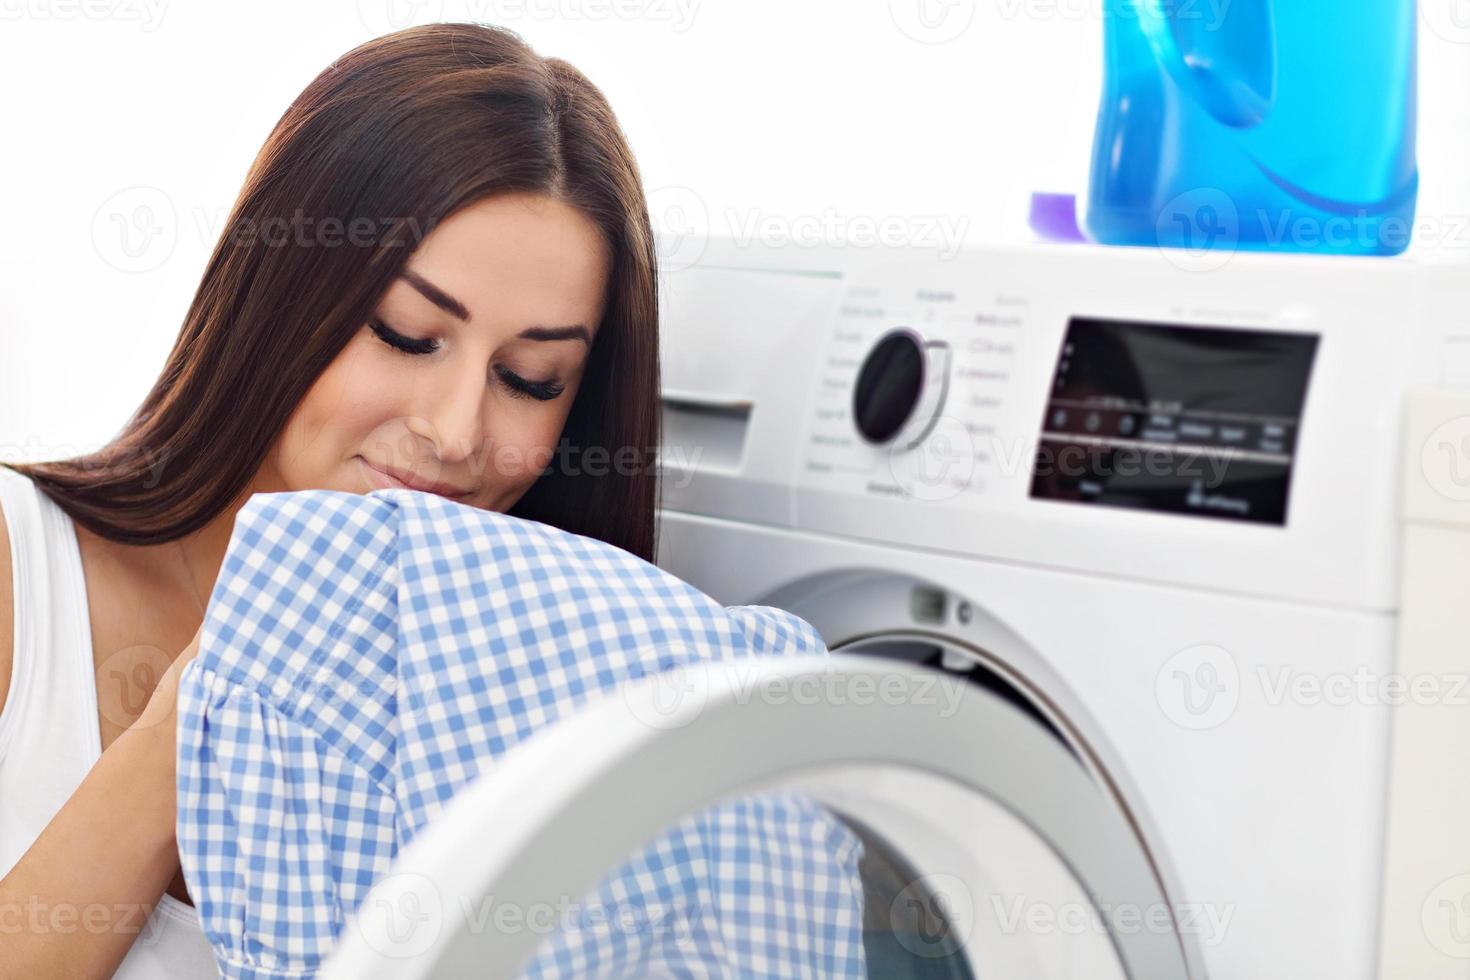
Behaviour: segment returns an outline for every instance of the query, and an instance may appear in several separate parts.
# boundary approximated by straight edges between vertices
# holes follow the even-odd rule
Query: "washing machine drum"
[[[839,653],[825,658],[754,661],[645,679],[537,733],[476,779],[406,848],[345,928],[324,977],[765,976],[923,978],[1170,978],[1191,976],[1166,895],[1126,816],[1061,742],[1005,698],[925,666]]]

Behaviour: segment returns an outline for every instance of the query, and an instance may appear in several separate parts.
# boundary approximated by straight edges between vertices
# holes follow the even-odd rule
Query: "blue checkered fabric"
[[[459,789],[524,739],[592,697],[639,677],[697,662],[826,652],[813,627],[787,612],[764,606],[725,606],[645,561],[597,540],[423,493],[394,489],[363,495],[321,490],[253,495],[240,511],[206,614],[199,654],[183,673],[179,692],[177,838],[185,877],[224,976],[234,978],[312,977],[370,888],[388,871],[395,856]],[[560,920],[524,973],[528,976],[837,977],[864,975],[859,841],[831,812],[798,793],[763,793],[732,799],[681,821],[630,858]]]

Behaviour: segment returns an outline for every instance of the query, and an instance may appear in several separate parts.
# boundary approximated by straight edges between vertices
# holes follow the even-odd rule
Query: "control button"
[[[1052,418],[1052,428],[1058,430],[1063,429],[1067,422],[1068,418],[1068,412],[1064,409],[1058,409],[1054,411]]]
[[[933,426],[942,407],[948,384],[949,346],[942,341],[926,341],[912,329],[901,327],[890,331],[879,339],[861,365],[853,391],[852,414],[858,433],[869,443],[875,445],[893,444],[897,449],[908,449],[919,443]]]
[[[1130,414],[1125,414],[1119,419],[1118,431],[1121,436],[1128,436],[1132,435],[1136,428],[1136,417]]]
[[[1101,416],[1096,412],[1090,412],[1085,420],[1085,427],[1087,432],[1094,433],[1098,431],[1101,426]]]

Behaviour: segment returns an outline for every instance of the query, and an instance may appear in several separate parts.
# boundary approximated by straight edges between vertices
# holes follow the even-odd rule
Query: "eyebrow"
[[[459,301],[417,273],[405,268],[400,275],[430,302],[462,321],[467,321],[471,318],[468,309]],[[578,324],[558,327],[534,326],[525,329],[518,335],[522,338],[543,341],[580,340],[590,348],[592,344],[592,335],[585,325]]]

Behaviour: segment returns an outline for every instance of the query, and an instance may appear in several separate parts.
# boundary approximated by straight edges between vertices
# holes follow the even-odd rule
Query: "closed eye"
[[[408,337],[394,330],[381,320],[375,319],[369,322],[369,326],[378,337],[390,346],[405,353],[416,355],[421,355],[431,353],[438,349],[438,341],[433,339],[420,339]]]
[[[531,398],[542,401],[553,400],[563,393],[565,386],[553,380],[543,381],[530,381],[505,368],[497,368],[497,374],[514,398]],[[423,355],[435,352],[439,346],[438,340],[410,338],[394,330],[381,320],[373,319],[369,325],[375,334],[385,343],[397,350],[410,355]]]
[[[502,368],[497,371],[513,397],[529,397],[543,401],[552,400],[561,395],[565,388],[563,384],[552,381],[532,382],[520,377],[508,369]]]

